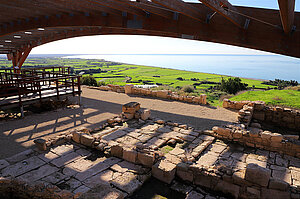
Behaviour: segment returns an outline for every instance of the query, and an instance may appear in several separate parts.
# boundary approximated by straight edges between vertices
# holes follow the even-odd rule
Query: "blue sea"
[[[300,83],[300,59],[278,55],[214,55],[192,54],[98,54],[96,55],[82,55],[66,56],[69,58],[74,57],[72,58],[97,59],[104,59],[108,61],[113,61],[131,64],[153,66],[176,69],[199,72],[211,73],[225,75],[268,80],[280,79],[289,80],[296,80]]]
[[[300,59],[285,56],[275,55],[214,55],[192,54],[99,54],[95,55],[79,55],[65,56],[69,58],[98,59],[104,59],[108,61],[122,62],[123,63],[140,65],[153,66],[199,72],[211,73],[225,75],[268,80],[280,79],[289,80],[296,80],[300,83]]]

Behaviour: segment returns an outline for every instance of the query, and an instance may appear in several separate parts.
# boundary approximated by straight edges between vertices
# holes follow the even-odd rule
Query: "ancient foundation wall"
[[[203,94],[197,97],[193,96],[189,96],[179,95],[178,93],[170,91],[171,90],[153,90],[142,88],[135,87],[132,85],[125,85],[124,87],[116,85],[112,85],[110,84],[106,86],[94,87],[88,86],[88,88],[96,89],[104,91],[111,91],[123,93],[130,94],[145,96],[154,97],[156,98],[167,99],[184,102],[198,104],[203,104],[203,105],[207,104],[207,95]]]
[[[300,145],[299,141],[285,137],[279,134],[263,131],[257,128],[250,128],[246,130],[242,125],[229,125],[225,127],[214,127],[213,130],[202,131],[198,131],[185,125],[159,120],[152,120],[146,110],[137,115],[141,118],[136,121],[145,124],[141,129],[133,129],[126,127],[125,120],[129,121],[124,113],[129,113],[133,114],[138,112],[140,108],[139,103],[128,103],[122,107],[123,115],[108,120],[101,130],[95,131],[88,129],[76,130],[49,140],[43,140],[36,141],[38,147],[43,150],[49,147],[54,146],[61,142],[72,141],[85,146],[90,147],[135,164],[139,164],[151,169],[152,176],[166,183],[170,184],[175,178],[179,178],[184,181],[198,186],[205,187],[211,190],[227,194],[234,198],[296,198],[300,197],[297,181],[299,159],[292,156],[300,157]],[[167,143],[176,140],[187,143],[188,148],[175,148],[166,154],[157,150]],[[228,144],[216,138],[238,142],[250,147],[250,148],[240,146],[234,150]],[[284,156],[290,159],[281,159],[283,153],[291,156]],[[285,172],[284,175],[288,177],[281,176],[282,168]],[[147,116],[143,121],[141,114]],[[269,152],[269,150],[280,152],[280,153]],[[257,152],[255,148],[263,149]],[[106,126],[114,126],[111,128],[106,128]],[[158,135],[153,137],[149,135]],[[139,136],[138,140],[134,139]],[[144,123],[148,120],[148,124]]]
[[[290,129],[295,130],[300,132],[300,111],[298,110],[294,110],[290,108],[284,108],[276,106],[277,107],[272,107],[266,106],[264,102],[258,101],[231,101],[227,99],[226,98],[223,102],[223,107],[225,108],[229,108],[237,110],[241,110],[239,112],[239,121],[243,122],[244,123],[250,123],[251,119],[254,119],[261,123],[271,124],[272,125],[282,127],[286,127]],[[244,109],[245,104],[246,105],[254,108],[252,112],[246,108]]]

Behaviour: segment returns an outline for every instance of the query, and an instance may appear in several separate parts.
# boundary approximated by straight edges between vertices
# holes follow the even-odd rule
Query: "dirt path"
[[[152,116],[166,120],[170,120],[175,122],[188,124],[201,130],[210,129],[215,125],[220,125],[229,122],[237,121],[237,114],[231,111],[221,108],[212,108],[207,106],[203,106],[172,101],[150,98],[146,98],[134,96],[130,96],[120,93],[100,91],[91,89],[83,88],[82,103],[82,108],[72,110],[68,109],[57,110],[40,114],[36,114],[28,116],[23,119],[11,121],[4,121],[0,122],[0,159],[19,153],[25,149],[33,146],[33,140],[37,138],[51,136],[83,126],[91,128],[95,128],[98,127],[109,118],[121,112],[121,106],[126,103],[133,101],[139,102],[143,108],[150,108],[152,111]]]

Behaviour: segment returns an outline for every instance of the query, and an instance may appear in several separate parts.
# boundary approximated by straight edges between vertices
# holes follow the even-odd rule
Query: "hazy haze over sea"
[[[176,69],[199,72],[211,73],[234,76],[250,78],[272,80],[276,79],[293,80],[300,82],[300,59],[285,56],[277,55],[227,55],[212,54],[208,55],[198,54],[96,54],[92,55],[80,55],[64,56],[70,58],[97,59],[102,59],[130,64],[153,66]]]

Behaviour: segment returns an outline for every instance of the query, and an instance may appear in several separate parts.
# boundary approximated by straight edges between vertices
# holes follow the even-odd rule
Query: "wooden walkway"
[[[46,99],[53,98],[60,100],[62,96],[70,96],[81,95],[80,80],[80,76],[73,75],[69,74],[71,69],[68,67],[49,67],[45,68],[34,68],[30,69],[26,68],[16,73],[9,69],[4,70],[4,72],[0,72],[0,109],[6,109],[19,106],[22,113],[23,106],[29,104],[35,103]]]

